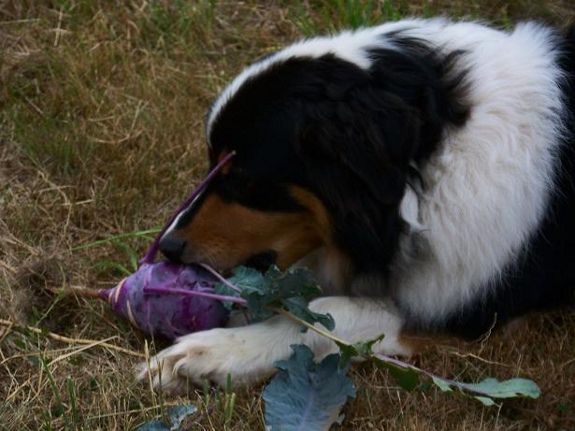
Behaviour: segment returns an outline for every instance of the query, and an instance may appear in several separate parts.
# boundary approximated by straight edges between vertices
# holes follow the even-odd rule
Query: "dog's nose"
[[[186,241],[172,234],[167,234],[162,237],[159,244],[160,251],[171,261],[181,263],[181,257],[185,247]]]

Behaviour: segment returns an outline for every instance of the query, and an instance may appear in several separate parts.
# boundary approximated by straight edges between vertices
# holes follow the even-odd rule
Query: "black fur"
[[[449,128],[462,127],[471,112],[465,97],[466,86],[465,51],[442,55],[421,41],[397,34],[387,36],[401,49],[374,49],[369,52],[374,64],[367,71],[329,54],[316,58],[292,58],[274,65],[242,85],[216,118],[210,135],[212,165],[222,151],[236,150],[232,173],[215,181],[207,191],[251,207],[267,211],[303,211],[289,194],[288,185],[297,185],[314,193],[324,204],[333,218],[333,237],[340,248],[353,261],[355,278],[360,275],[386,277],[398,248],[400,237],[407,228],[398,211],[407,183],[418,182],[417,166],[423,166]],[[471,338],[477,338],[492,326],[528,312],[572,304],[575,300],[575,123],[572,117],[567,123],[570,127],[559,156],[562,166],[548,215],[524,251],[524,256],[481,296],[433,327],[425,327],[405,309],[404,314],[418,331],[445,331]],[[575,27],[563,43],[565,53],[560,62],[567,75],[564,90],[571,112],[575,117]],[[371,291],[346,293],[378,296],[387,292]]]
[[[424,163],[435,148],[446,128],[463,125],[469,113],[464,101],[464,71],[456,74],[454,66],[462,52],[443,57],[420,40],[403,38],[399,34],[392,37],[402,50],[377,49],[369,52],[374,64],[368,71],[331,55],[314,58],[292,58],[275,65],[244,84],[218,115],[211,132],[212,162],[224,150],[237,152],[233,165],[246,176],[225,178],[213,184],[211,191],[254,208],[269,210],[300,210],[287,191],[287,185],[297,185],[313,192],[324,204],[334,220],[333,237],[343,252],[351,258],[356,274],[386,275],[406,226],[399,214],[399,206],[412,170],[410,162]],[[361,292],[376,296],[384,292]]]

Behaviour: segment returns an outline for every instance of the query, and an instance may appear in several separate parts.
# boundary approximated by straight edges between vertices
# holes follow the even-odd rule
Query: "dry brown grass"
[[[0,0],[0,318],[39,326],[68,337],[101,340],[143,353],[145,338],[97,302],[45,295],[42,289],[66,286],[110,287],[122,274],[115,262],[128,266],[133,249],[139,256],[148,241],[134,238],[87,249],[75,249],[80,245],[126,232],[141,231],[160,224],[200,177],[206,166],[202,129],[203,117],[210,100],[245,63],[300,36],[353,21],[328,0],[289,2],[184,1]],[[544,391],[539,401],[508,401],[500,408],[486,408],[467,400],[451,398],[432,389],[408,394],[371,366],[358,366],[352,373],[358,388],[358,398],[346,407],[345,429],[472,430],[575,429],[575,315],[569,312],[531,318],[512,334],[498,333],[482,343],[455,347],[439,345],[420,357],[420,365],[439,374],[473,380],[489,376],[504,378],[520,375],[534,379]],[[138,358],[100,346],[85,348],[29,332],[1,327],[0,336],[0,430],[76,429],[97,430],[127,430],[159,414],[159,406],[187,402],[186,398],[164,399],[134,382],[132,368]],[[430,3],[419,0],[384,5],[381,0],[369,22],[410,14],[429,15],[444,12],[451,15],[484,18],[503,26],[523,17],[541,18],[562,26],[575,17],[571,0],[479,1],[440,0]],[[226,427],[222,413],[218,409],[189,427],[193,429],[263,430],[261,388],[239,393],[233,420]],[[189,401],[202,408],[202,396],[192,392]],[[150,342],[150,350],[163,347]],[[296,17],[299,9],[307,15]]]

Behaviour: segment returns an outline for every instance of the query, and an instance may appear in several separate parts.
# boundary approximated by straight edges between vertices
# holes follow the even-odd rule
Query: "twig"
[[[468,353],[462,354],[456,351],[448,351],[449,354],[465,359],[468,358],[472,358],[485,363],[487,364],[494,365],[511,368],[512,366],[511,365],[499,362],[490,361],[472,353]]]
[[[72,352],[76,352],[78,349],[74,347],[67,347],[65,348],[48,350],[31,352],[13,355],[8,357],[4,357],[0,363],[0,365],[3,365],[9,361],[14,361],[12,360],[26,358],[37,356],[46,356],[55,354],[59,354],[64,352],[68,353],[72,351]],[[115,337],[110,337],[113,338]]]
[[[25,325],[20,325],[8,320],[0,319],[0,325],[7,327],[11,327],[20,331],[28,331],[51,338],[58,341],[73,344],[85,344],[92,345],[96,342],[96,345],[137,357],[145,357],[144,354],[125,348],[104,342],[101,342],[97,340],[85,339],[76,339],[67,337],[37,328]]]
[[[55,363],[82,352],[96,346],[105,344],[106,342],[111,340],[115,338],[116,337],[109,337],[109,338],[86,345],[85,346],[72,351],[62,355],[52,360],[48,363],[48,365],[52,365]]]
[[[5,339],[12,331],[14,325],[11,321],[11,324],[4,330],[0,339],[0,344],[2,344],[2,343]]]
[[[97,289],[89,288],[78,286],[73,286],[61,289],[57,289],[58,294],[62,290],[66,293],[72,294],[81,297],[98,298],[102,298],[101,290]]]
[[[20,24],[25,23],[32,23],[39,22],[42,20],[38,19],[19,19],[15,20],[5,21],[0,21],[0,25]]]
[[[28,103],[40,116],[45,117],[45,115],[43,111],[31,100],[25,96],[24,97],[24,98]]]
[[[61,27],[62,25],[63,15],[63,11],[61,10],[60,9],[58,21],[55,38],[54,43],[54,47],[57,47],[59,44]]]

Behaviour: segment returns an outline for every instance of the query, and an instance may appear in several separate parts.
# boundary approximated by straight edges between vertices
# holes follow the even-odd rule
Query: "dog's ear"
[[[420,128],[417,113],[403,103],[380,89],[365,87],[339,99],[331,99],[321,107],[315,106],[315,115],[308,115],[299,135],[299,150],[309,183],[328,210],[332,217],[335,241],[342,250],[349,254],[356,270],[363,272],[384,272],[391,260],[404,227],[398,209],[405,190],[407,169]]]
[[[398,245],[400,236],[406,227],[399,213],[399,206],[404,195],[410,169],[410,162],[422,160],[433,151],[451,114],[460,113],[450,106],[450,90],[442,79],[440,67],[429,60],[416,55],[388,51],[376,53],[381,57],[370,70],[363,70],[332,58],[323,58],[325,69],[330,62],[329,72],[322,74],[306,92],[309,98],[300,104],[303,114],[299,130],[298,149],[309,181],[332,215],[334,223],[334,234],[342,249],[349,253],[357,269],[369,272],[385,272],[392,260]]]

